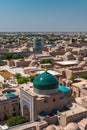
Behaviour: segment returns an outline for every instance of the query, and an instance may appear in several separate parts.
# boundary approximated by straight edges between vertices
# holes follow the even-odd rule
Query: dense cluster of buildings
[[[64,34],[59,35],[55,34],[45,34],[52,39],[55,44],[48,44],[49,40],[44,38],[42,34],[36,37],[32,34],[30,37],[26,37],[19,35],[14,41],[18,42],[13,44],[12,38],[11,40],[9,35],[8,40],[12,41],[12,46],[3,42],[7,42],[7,39],[1,38],[0,51],[1,60],[0,61],[0,118],[0,129],[5,130],[5,129],[12,130],[16,130],[14,129],[21,130],[87,130],[87,42],[81,43],[81,38],[86,40],[87,34],[80,35],[82,34],[75,34],[74,39],[72,39],[72,35]],[[9,127],[5,124],[8,119],[18,115],[25,116],[27,123],[13,127]],[[24,77],[35,76],[33,82],[26,82],[22,84],[18,84],[17,80],[15,76],[17,73]],[[7,59],[3,56],[9,56],[5,54],[12,54],[16,55],[19,54],[23,55],[23,58],[15,58]],[[62,40],[54,40],[56,37],[63,38]],[[65,40],[68,39],[70,40]]]

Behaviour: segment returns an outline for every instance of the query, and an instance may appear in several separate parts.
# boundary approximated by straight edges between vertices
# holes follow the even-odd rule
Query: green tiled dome
[[[41,90],[48,90],[57,89],[58,87],[58,82],[57,78],[53,75],[47,72],[45,72],[41,74],[36,77],[33,83],[34,87],[35,88]]]

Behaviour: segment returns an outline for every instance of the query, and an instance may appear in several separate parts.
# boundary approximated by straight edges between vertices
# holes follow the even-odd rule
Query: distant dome
[[[65,127],[65,130],[80,130],[80,129],[77,123],[72,123],[74,122],[70,123]]]
[[[56,130],[55,125],[50,125],[45,129],[48,130]]]
[[[34,89],[37,93],[38,93],[48,94],[46,93],[51,94],[58,91],[58,82],[57,78],[53,75],[49,73],[46,71],[45,72],[41,74],[36,77],[33,83]]]
[[[59,86],[58,90],[64,94],[70,94],[70,89],[68,87],[64,86]]]
[[[72,53],[70,52],[66,52],[64,56],[64,60],[76,60]]]

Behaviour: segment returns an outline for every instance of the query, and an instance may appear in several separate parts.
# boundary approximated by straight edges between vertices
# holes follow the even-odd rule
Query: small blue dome
[[[7,93],[6,95],[7,99],[13,98],[17,96],[18,95],[16,95],[12,93]]]
[[[64,86],[59,86],[58,90],[64,94],[70,94],[70,89],[68,87]]]
[[[39,115],[44,117],[45,115],[46,117],[47,113],[43,111],[39,113]]]

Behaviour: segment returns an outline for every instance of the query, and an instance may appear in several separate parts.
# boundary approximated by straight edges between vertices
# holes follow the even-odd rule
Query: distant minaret
[[[33,52],[36,53],[42,53],[42,40],[38,38],[35,38],[33,41]]]
[[[72,44],[72,38],[70,38],[69,44]]]

